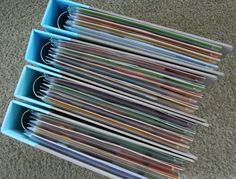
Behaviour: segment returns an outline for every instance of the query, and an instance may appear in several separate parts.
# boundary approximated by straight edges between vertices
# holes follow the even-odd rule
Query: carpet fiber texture
[[[187,165],[187,169],[183,174],[184,179],[236,179],[236,80],[236,53],[234,50],[220,65],[220,71],[224,72],[225,76],[205,91],[205,97],[200,103],[200,109],[197,115],[207,119],[211,127],[198,129],[197,134],[191,148],[191,152],[199,157],[198,161],[194,164]],[[100,8],[154,23],[184,31],[227,43],[231,44],[236,48],[236,0],[165,0],[85,0],[80,2],[85,3],[94,7]],[[29,36],[32,28],[36,28],[41,29],[40,22],[47,4],[46,0],[0,0],[0,7],[0,89],[1,93],[0,102],[0,118],[2,121],[9,102],[13,99],[13,94],[18,78],[25,63],[24,56]],[[53,179],[82,178],[91,179],[104,177],[85,169],[41,151],[30,147],[15,140],[9,138],[1,134],[0,139],[0,178],[14,179],[19,178]]]

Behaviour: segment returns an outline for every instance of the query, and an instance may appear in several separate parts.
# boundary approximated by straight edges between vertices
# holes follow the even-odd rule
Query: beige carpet
[[[225,73],[225,77],[205,91],[205,98],[201,102],[201,107],[198,115],[207,119],[211,125],[209,128],[203,128],[199,129],[192,147],[191,151],[200,158],[195,164],[190,164],[187,169],[183,174],[183,178],[196,179],[236,179],[236,173],[236,83],[236,67],[235,50],[220,64],[220,70]],[[236,48],[236,1],[224,0],[136,0],[83,0],[82,2],[96,7],[166,26],[174,28],[195,34],[234,45]],[[29,36],[32,28],[40,28],[39,24],[43,15],[47,2],[39,0],[0,0],[0,58],[1,62],[0,69],[0,88],[1,120],[2,120],[8,104],[12,97],[18,79],[24,64],[24,55]],[[103,177],[83,168],[79,167],[41,151],[32,148],[2,135],[0,135],[0,178],[9,179],[22,178],[51,179],[55,178],[60,179],[87,178],[103,178]]]

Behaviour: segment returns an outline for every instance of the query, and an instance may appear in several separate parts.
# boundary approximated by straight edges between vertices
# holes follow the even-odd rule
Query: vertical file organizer
[[[197,36],[112,13],[74,2],[61,0],[50,0],[46,9],[41,25],[47,32],[32,30],[26,52],[25,59],[29,64],[24,67],[14,94],[16,99],[10,103],[1,128],[2,133],[19,141],[48,152],[71,162],[111,178],[179,178],[179,174],[184,171],[185,166],[196,161],[198,157],[188,152],[198,126],[206,127],[209,125],[206,120],[195,115],[195,111],[199,110],[198,102],[203,98],[204,89],[211,85],[224,75],[218,68],[218,65],[225,55],[232,50],[232,46]]]

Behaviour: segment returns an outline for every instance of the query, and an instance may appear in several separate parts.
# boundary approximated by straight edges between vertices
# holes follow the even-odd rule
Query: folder
[[[15,99],[9,105],[1,129],[2,133],[19,141],[57,156],[110,178],[168,178],[177,179],[188,163],[194,163],[198,157],[190,153],[190,147],[198,126],[206,127],[209,125],[205,119],[199,117],[194,114],[199,108],[199,101],[203,98],[204,90],[225,74],[219,71],[218,64],[233,49],[233,46],[173,29],[157,25],[109,12],[86,5],[66,0],[49,0],[41,24],[46,31],[32,30],[26,51],[25,59],[28,64],[24,66],[14,93]]]

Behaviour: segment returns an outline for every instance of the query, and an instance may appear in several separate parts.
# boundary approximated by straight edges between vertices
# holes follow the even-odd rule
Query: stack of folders
[[[198,103],[203,97],[203,90],[224,74],[218,70],[218,64],[226,54],[232,50],[232,46],[193,35],[116,14],[69,1],[59,0],[50,0],[41,25],[50,32],[32,31],[25,58],[32,65],[26,65],[19,80],[14,96],[22,101],[11,101],[2,126],[2,132],[9,136],[104,175],[113,178],[144,178],[177,179],[186,165],[195,161],[197,157],[190,153],[189,149],[195,135],[197,126],[207,127],[208,123],[203,119],[193,114],[199,107]]]

